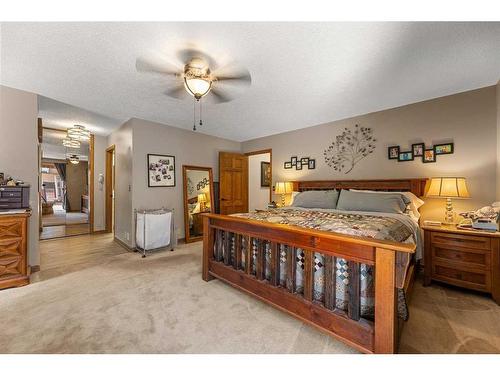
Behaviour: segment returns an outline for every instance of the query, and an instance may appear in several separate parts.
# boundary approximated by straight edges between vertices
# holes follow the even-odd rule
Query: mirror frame
[[[199,236],[190,236],[189,225],[188,201],[187,186],[187,171],[191,170],[206,171],[209,173],[210,199],[211,205],[210,210],[213,214],[213,210],[215,207],[214,198],[214,194],[213,173],[211,167],[207,167],[187,165],[182,165],[183,181],[183,193],[184,215],[184,222],[185,238],[185,242],[188,243],[197,241],[201,241],[203,239],[203,235]]]

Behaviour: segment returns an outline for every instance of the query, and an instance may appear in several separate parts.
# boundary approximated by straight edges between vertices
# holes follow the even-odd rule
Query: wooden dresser
[[[8,214],[4,213],[0,214],[0,289],[3,289],[12,287],[25,285],[29,283],[29,279],[27,263],[27,256],[28,220],[31,213],[27,212],[26,213]]]
[[[434,280],[457,286],[490,293],[496,302],[500,305],[500,232],[492,232],[458,229],[454,226],[424,226],[425,247],[424,254],[424,285],[428,285]]]

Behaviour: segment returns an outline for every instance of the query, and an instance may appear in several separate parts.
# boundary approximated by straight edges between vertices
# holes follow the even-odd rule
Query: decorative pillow
[[[358,192],[362,192],[378,194],[400,194],[407,197],[410,201],[410,204],[406,207],[408,207],[408,213],[412,213],[412,216],[418,220],[420,217],[419,209],[425,202],[421,199],[411,192],[388,192],[382,191],[366,190],[362,190],[350,189],[350,191]]]
[[[335,209],[337,205],[339,194],[337,190],[325,190],[321,191],[305,191],[300,193],[295,196],[293,202],[291,206],[293,207],[312,208]]]
[[[341,190],[337,205],[337,209],[341,210],[352,211],[382,212],[391,213],[405,213],[407,206],[411,201],[406,196],[399,193],[387,194],[374,194],[371,192],[358,192],[346,190]]]

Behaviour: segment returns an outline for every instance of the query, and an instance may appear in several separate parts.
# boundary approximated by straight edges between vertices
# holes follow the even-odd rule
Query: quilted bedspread
[[[417,243],[417,232],[404,215],[352,212],[333,210],[322,210],[286,208],[232,215],[248,219],[295,226],[382,240],[387,240],[396,242]],[[372,266],[361,264],[360,269],[361,301],[361,316],[372,320],[374,313],[374,270]],[[336,307],[343,310],[347,310],[348,298],[349,272],[347,260],[342,258],[336,258],[335,270],[336,278]],[[396,278],[398,290],[398,312],[400,317],[406,320],[408,316],[408,311],[402,286],[403,286],[407,269],[410,259],[410,255],[406,253],[397,253],[396,268]],[[324,301],[324,263],[322,254],[317,252],[314,255],[314,299],[318,301]],[[296,264],[296,293],[303,293],[303,280],[304,252],[300,247],[297,251]],[[280,260],[280,283],[285,286],[286,264],[286,252],[282,245]],[[270,249],[268,244],[266,251],[266,277],[270,277]],[[256,255],[256,242],[252,244],[254,258]]]

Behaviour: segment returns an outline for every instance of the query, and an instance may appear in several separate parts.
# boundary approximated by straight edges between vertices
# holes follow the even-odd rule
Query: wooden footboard
[[[395,353],[397,349],[397,300],[395,284],[396,252],[415,252],[415,245],[367,239],[284,225],[261,222],[223,215],[207,214],[204,216],[203,279],[208,281],[215,277],[266,302],[327,333],[363,352],[372,353]],[[361,317],[360,264],[373,265],[375,284],[375,312],[373,321]],[[349,275],[347,311],[337,309],[335,301],[336,279],[333,265],[339,257],[347,261]],[[314,253],[322,253],[324,262],[324,297],[320,302],[314,298]],[[296,288],[296,249],[304,251],[302,289],[299,293]],[[280,283],[280,261],[282,257],[287,258],[284,285]],[[266,248],[270,254],[266,278]]]

